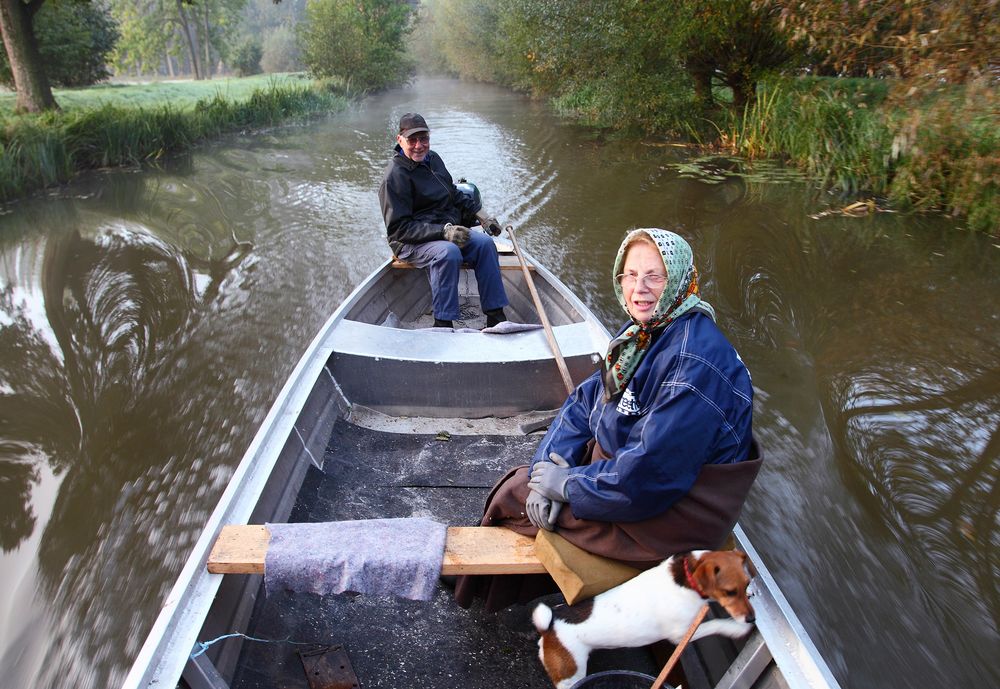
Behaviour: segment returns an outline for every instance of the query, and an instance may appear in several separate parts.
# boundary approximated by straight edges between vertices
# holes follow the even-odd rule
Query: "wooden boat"
[[[457,607],[444,586],[431,602],[364,596],[264,595],[260,574],[211,574],[206,566],[218,535],[228,525],[420,516],[452,524],[477,524],[488,488],[509,467],[528,460],[541,435],[525,433],[544,424],[567,394],[545,333],[542,329],[503,335],[428,330],[429,288],[425,273],[388,260],[361,284],[332,315],[301,358],[240,463],[166,601],[123,685],[126,689],[183,686],[199,689],[296,686],[357,686],[352,678],[304,677],[313,649],[334,653],[341,666],[349,663],[361,687],[547,687],[526,609],[512,609],[496,616]],[[748,553],[758,572],[752,584],[758,629],[739,645],[708,639],[694,643],[684,653],[685,686],[826,688],[838,685],[743,532],[737,526],[736,543]],[[526,257],[538,296],[573,382],[583,380],[599,364],[610,334],[585,305],[545,268]],[[502,273],[510,302],[508,317],[523,324],[541,322],[517,256],[501,253]],[[624,664],[649,672],[650,654],[597,654],[591,660],[591,672]],[[477,286],[469,270],[462,273],[463,325],[479,327]]]

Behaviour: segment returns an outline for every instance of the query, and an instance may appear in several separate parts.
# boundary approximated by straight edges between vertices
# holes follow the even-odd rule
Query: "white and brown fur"
[[[539,633],[539,656],[556,689],[568,689],[585,676],[588,657],[593,649],[638,647],[666,639],[676,644],[682,639],[706,599],[717,601],[733,618],[706,621],[700,625],[692,640],[715,634],[738,638],[749,632],[755,617],[745,591],[751,579],[746,569],[746,555],[738,551],[695,551],[676,555],[630,580],[591,599],[572,606],[539,604],[533,611],[532,620]],[[684,572],[686,560],[690,577]],[[692,580],[701,593],[691,587]]]

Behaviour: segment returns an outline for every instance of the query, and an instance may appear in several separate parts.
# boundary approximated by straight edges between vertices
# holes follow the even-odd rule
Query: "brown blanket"
[[[559,514],[556,530],[562,537],[587,551],[623,562],[641,569],[648,569],[676,553],[699,549],[719,549],[731,532],[762,463],[757,444],[753,442],[749,459],[733,464],[710,464],[703,467],[689,493],[660,515],[639,522],[618,523],[576,519],[567,505]],[[455,590],[456,603],[468,608],[475,598],[484,598],[486,611],[494,612],[516,603],[525,603],[539,596],[559,590],[548,575],[508,575],[504,576],[459,576]],[[520,534],[533,536],[538,532],[525,515],[525,501],[528,495],[528,465],[513,468],[494,487],[487,500],[481,526],[504,526]],[[608,458],[599,447],[595,447],[590,460]]]

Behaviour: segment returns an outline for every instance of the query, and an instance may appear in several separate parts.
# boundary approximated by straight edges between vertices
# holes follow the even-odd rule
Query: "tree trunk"
[[[712,71],[709,69],[694,69],[689,71],[694,83],[696,100],[708,106],[713,105],[712,78]]]
[[[203,38],[204,56],[204,60],[203,64],[205,72],[205,78],[210,80],[212,75],[211,58],[210,52],[211,48],[210,34],[209,11],[208,3],[204,2],[202,6],[203,10],[203,22],[204,34]]]
[[[756,82],[741,76],[735,78],[731,78],[728,82],[733,92],[733,105],[736,110],[741,111],[746,107],[748,103],[752,103],[756,97]]]
[[[191,62],[191,66],[196,80],[202,79],[202,72],[200,64],[200,58],[197,43],[197,39],[188,20],[187,14],[184,8],[183,0],[176,0],[179,18],[181,25],[182,32],[187,42]]]
[[[52,109],[58,109],[38,48],[33,25],[34,15],[45,0],[32,0],[27,4],[19,0],[0,0],[0,27],[14,81],[16,96],[15,111],[20,112],[39,112]]]

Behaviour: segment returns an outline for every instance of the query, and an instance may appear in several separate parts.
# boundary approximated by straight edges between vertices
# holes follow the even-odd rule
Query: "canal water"
[[[211,510],[295,362],[328,314],[389,253],[375,192],[400,113],[420,110],[433,128],[432,144],[453,173],[478,183],[489,211],[518,227],[523,246],[567,283],[613,330],[624,320],[609,286],[613,256],[624,231],[639,226],[671,227],[691,241],[704,279],[704,292],[752,372],[756,393],[755,427],[766,460],[741,521],[843,687],[1000,686],[999,510],[1000,506],[1000,241],[967,233],[955,219],[877,213],[858,218],[823,212],[843,205],[777,165],[744,166],[659,142],[608,139],[558,118],[545,106],[493,87],[427,77],[322,121],[230,138],[155,170],[95,173],[52,193],[2,209],[0,232],[0,685],[14,689],[118,687]]]

